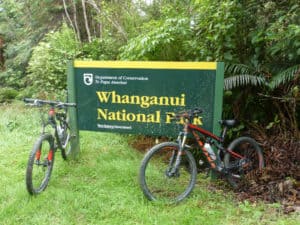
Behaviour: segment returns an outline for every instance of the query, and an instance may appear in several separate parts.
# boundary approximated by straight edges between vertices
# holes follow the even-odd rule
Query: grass
[[[261,203],[238,202],[228,190],[224,191],[216,189],[211,190],[211,181],[199,175],[197,184],[191,196],[185,201],[177,205],[166,205],[149,202],[144,198],[138,185],[137,178],[138,171],[143,155],[127,144],[127,136],[112,133],[80,132],[81,151],[77,160],[63,161],[59,154],[57,154],[51,179],[48,187],[43,193],[34,197],[28,195],[25,186],[25,171],[29,153],[40,131],[37,109],[25,108],[22,103],[15,103],[0,107],[0,224],[8,225],[25,224],[141,224],[209,224],[288,224],[295,225],[300,223],[300,214],[284,215],[278,205],[268,205]]]

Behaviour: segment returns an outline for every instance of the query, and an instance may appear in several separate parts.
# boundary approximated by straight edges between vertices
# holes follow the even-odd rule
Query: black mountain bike
[[[240,137],[232,141],[226,149],[223,145],[228,128],[232,127],[236,124],[236,120],[223,120],[219,122],[223,129],[221,135],[217,136],[210,132],[202,128],[192,124],[193,119],[202,113],[202,109],[194,109],[171,115],[175,119],[180,121],[184,120],[183,129],[179,134],[176,142],[164,142],[154,146],[145,155],[140,167],[139,180],[140,186],[145,196],[150,200],[158,200],[166,202],[178,202],[184,199],[190,194],[194,187],[196,181],[197,171],[197,166],[194,157],[190,151],[191,147],[186,144],[188,135],[195,139],[203,154],[208,163],[210,169],[226,178],[231,185],[236,189],[244,179],[247,179],[250,174],[264,167],[264,160],[261,148],[255,140],[249,137]],[[216,154],[213,149],[216,148]]]
[[[53,101],[25,98],[24,101],[26,105],[39,107],[42,121],[42,131],[40,136],[35,143],[30,153],[26,171],[26,187],[29,194],[34,195],[41,193],[47,186],[50,179],[54,163],[55,155],[57,149],[60,149],[63,159],[66,160],[71,151],[71,139],[76,136],[70,133],[69,120],[67,110],[68,107],[75,107],[76,103],[66,103],[58,101]],[[47,106],[49,107],[47,119],[43,110],[43,106]],[[52,133],[47,130],[48,126],[53,131]]]

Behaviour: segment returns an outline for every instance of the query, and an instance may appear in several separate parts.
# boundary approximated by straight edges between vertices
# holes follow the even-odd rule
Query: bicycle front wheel
[[[260,147],[257,142],[253,139],[249,137],[240,137],[231,142],[228,148],[231,152],[227,152],[224,157],[224,162],[225,168],[227,168],[230,173],[227,178],[229,183],[234,187],[232,188],[237,188],[245,181],[251,179],[251,176],[255,176],[255,172],[256,172],[264,168],[264,160],[262,151]]]
[[[178,168],[174,168],[175,163],[179,148],[178,143],[166,142],[155,146],[147,153],[142,161],[140,169],[139,178],[140,186],[145,196],[150,200],[156,200],[171,203],[176,203],[186,198],[192,190],[196,182],[197,168],[193,155],[188,150],[184,150],[181,156],[181,161]]]
[[[54,137],[50,134],[42,134],[36,142],[29,156],[26,173],[26,183],[27,191],[32,195],[38,194],[44,190],[47,187],[51,174],[53,168],[55,152],[54,145]]]
[[[72,148],[71,141],[74,136],[71,135],[71,131],[68,124],[68,119],[67,119],[62,136],[61,143],[62,147],[61,152],[63,159],[67,160],[66,159],[68,158],[72,151]]]

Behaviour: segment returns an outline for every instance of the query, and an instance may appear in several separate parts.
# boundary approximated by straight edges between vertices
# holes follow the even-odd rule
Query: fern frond
[[[272,77],[272,78],[268,86],[272,89],[274,89],[281,85],[286,83],[289,82],[294,79],[297,74],[300,74],[300,65],[296,65],[296,66],[289,67],[289,68],[277,74],[276,76]]]
[[[239,75],[228,77],[224,79],[224,89],[226,90],[230,90],[234,88],[249,85],[258,86],[263,84],[266,82],[264,77],[252,75],[246,74],[242,74],[240,75]]]
[[[226,64],[225,67],[225,74],[228,74],[230,76],[238,74],[252,74],[256,71],[253,68],[248,66],[244,64]]]

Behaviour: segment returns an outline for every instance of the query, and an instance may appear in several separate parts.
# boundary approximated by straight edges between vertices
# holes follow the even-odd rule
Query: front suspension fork
[[[174,151],[171,157],[170,163],[169,165],[168,174],[166,174],[170,177],[179,176],[178,171],[180,170],[178,169],[181,162],[181,156],[185,153],[183,152],[184,150],[185,144],[187,137],[187,132],[180,132],[179,136],[178,136],[177,140],[179,147],[177,155],[175,154],[176,152]],[[173,163],[174,161],[175,159],[175,161],[174,165]],[[176,160],[175,158],[176,156]],[[171,165],[173,164],[173,166]]]

